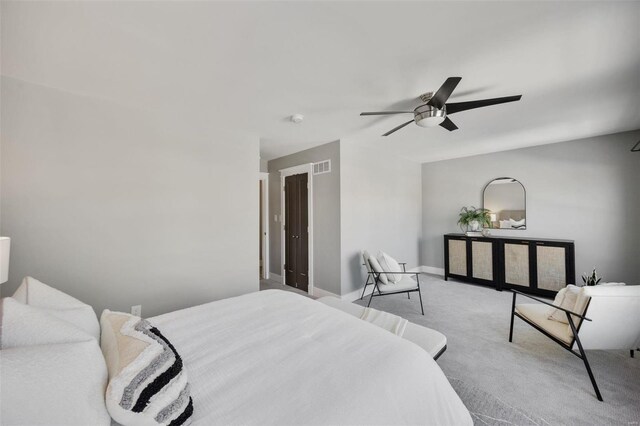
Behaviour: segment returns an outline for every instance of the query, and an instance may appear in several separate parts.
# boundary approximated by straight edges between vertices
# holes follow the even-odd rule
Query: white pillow
[[[2,384],[2,392],[0,396],[0,423],[8,425],[110,425],[111,421],[105,405],[104,392],[107,381],[107,370],[97,342],[91,338],[85,342],[17,347],[2,350],[2,367],[0,371],[0,380]]]
[[[12,297],[18,301],[25,304],[43,309],[48,313],[70,323],[84,330],[91,335],[98,341],[100,337],[100,326],[98,322],[97,317],[92,307],[66,294],[31,277],[25,277],[21,284]]]
[[[371,267],[372,268],[374,272],[379,273],[379,281],[383,284],[388,284],[388,278],[387,278],[386,274],[380,272],[384,272],[383,268],[382,268],[377,259],[373,256],[369,255],[368,259]]]
[[[573,312],[580,313],[575,311],[576,302],[581,291],[581,288],[574,285],[568,285],[559,291],[553,304]],[[565,311],[560,310],[550,307],[548,319],[568,324],[567,316]],[[559,303],[557,302],[560,297]]]
[[[175,420],[177,424],[188,423],[193,413],[193,404],[186,372],[179,354],[167,339],[147,321],[133,315],[105,310],[101,317],[102,334],[101,345],[109,374],[109,382],[106,392],[106,406],[112,418],[122,425],[167,425]]]
[[[90,340],[96,341],[92,335],[70,323],[49,314],[50,309],[43,309],[23,304],[12,298],[8,297],[0,300],[0,311],[2,315],[2,331],[0,335],[0,348],[4,349],[14,347],[49,344],[79,342]]]
[[[369,266],[368,260],[370,256],[369,252],[367,250],[363,250],[362,252],[362,256],[364,264],[367,270],[367,272],[373,272],[369,269],[371,269],[370,264]]]
[[[511,224],[510,220],[500,220],[499,223],[499,228],[502,229],[509,229],[511,228]]]
[[[525,219],[517,220],[511,219],[510,217],[509,221],[511,226],[513,227],[517,227],[524,226],[525,224]]]
[[[379,250],[377,258],[382,268],[386,272],[398,272],[402,271],[402,270],[398,262],[393,258],[387,254]],[[386,274],[387,278],[390,283],[396,283],[402,280],[403,276],[402,274]]]

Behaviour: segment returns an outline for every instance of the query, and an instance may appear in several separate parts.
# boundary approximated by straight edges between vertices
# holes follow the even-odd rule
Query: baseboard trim
[[[346,301],[352,302],[356,300],[359,300],[362,295],[362,293],[363,289],[361,288],[354,291],[341,296],[341,300]],[[369,295],[373,292],[374,286],[375,285],[369,284],[366,289],[365,296]]]
[[[341,297],[336,294],[331,292],[317,287],[314,287],[313,292],[313,296],[318,297],[327,297],[327,296],[340,298]]]
[[[269,273],[269,279],[277,282],[282,284],[283,283],[282,276],[274,273]]]
[[[412,271],[432,274],[442,276],[444,276],[444,268],[433,267],[431,266],[425,266],[423,265],[418,267],[411,270]]]

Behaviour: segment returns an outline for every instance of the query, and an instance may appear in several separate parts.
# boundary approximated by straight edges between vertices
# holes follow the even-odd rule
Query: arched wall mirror
[[[483,208],[489,210],[490,220],[490,224],[489,228],[497,229],[526,230],[526,192],[524,186],[516,179],[508,177],[500,177],[493,180],[486,185],[483,191]]]

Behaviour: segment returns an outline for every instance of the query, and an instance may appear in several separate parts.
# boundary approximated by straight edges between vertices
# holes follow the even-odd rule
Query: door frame
[[[262,198],[263,202],[261,207],[262,213],[262,225],[263,235],[261,239],[263,258],[263,274],[262,279],[269,279],[269,201],[268,197],[269,193],[268,189],[269,183],[269,173],[264,172],[260,172],[259,181],[262,181]]]
[[[284,267],[286,252],[285,219],[286,221],[285,208],[285,191],[284,193],[285,177],[298,174],[308,174],[307,178],[308,192],[307,196],[308,204],[308,265],[308,288],[307,293],[313,295],[314,289],[313,256],[313,163],[308,163],[279,170],[281,175],[280,180],[281,208],[281,263],[282,283],[286,285],[286,275]]]

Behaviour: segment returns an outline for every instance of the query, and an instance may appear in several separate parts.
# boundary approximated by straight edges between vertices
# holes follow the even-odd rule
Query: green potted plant
[[[463,232],[468,232],[470,231],[477,232],[481,231],[483,226],[490,226],[490,213],[488,209],[478,208],[471,206],[469,207],[462,207],[462,208],[459,214],[458,224]],[[467,228],[463,230],[463,226]]]
[[[594,268],[591,274],[587,275],[585,272],[582,276],[582,279],[585,286],[593,286],[597,285],[601,281],[601,277],[598,277],[596,269]]]

